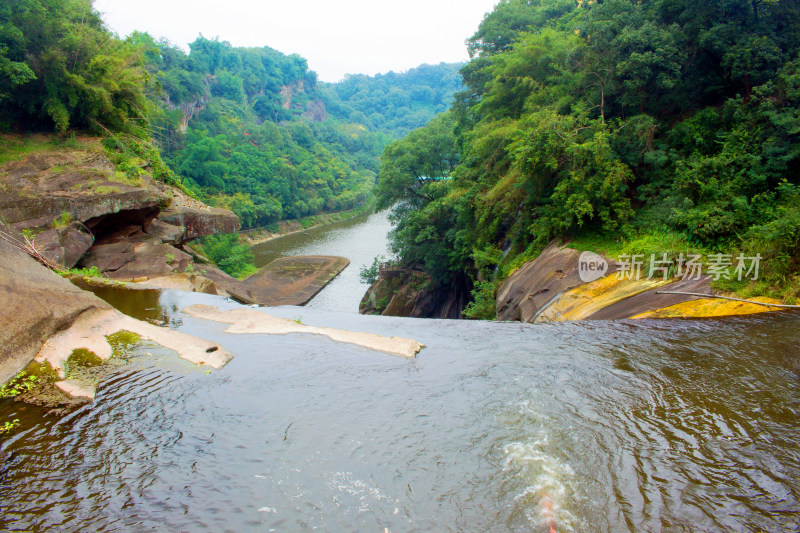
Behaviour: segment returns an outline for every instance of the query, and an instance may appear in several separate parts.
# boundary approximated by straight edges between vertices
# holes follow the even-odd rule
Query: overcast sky
[[[123,37],[135,30],[146,31],[157,38],[164,37],[188,51],[188,44],[201,33],[208,38],[218,37],[236,46],[269,46],[286,54],[297,53],[305,58],[323,81],[338,81],[347,73],[371,74],[407,70],[422,63],[457,62],[467,59],[465,40],[473,34],[484,16],[499,0],[178,0],[95,0],[94,5],[111,29]]]

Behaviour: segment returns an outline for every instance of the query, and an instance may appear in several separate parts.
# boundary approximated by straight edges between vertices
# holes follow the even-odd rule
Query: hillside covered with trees
[[[378,189],[382,206],[396,205],[393,248],[402,263],[422,266],[441,284],[468,277],[476,287],[468,316],[493,317],[493,291],[502,279],[558,236],[572,239],[576,246],[612,253],[667,253],[674,259],[681,252],[763,255],[760,281],[747,285],[721,279],[717,281],[746,294],[772,294],[794,303],[800,290],[800,7],[795,0],[714,0],[702,2],[679,0],[576,2],[572,0],[502,0],[467,43],[472,59],[462,70],[465,87],[449,112],[385,149]]]
[[[364,204],[372,197],[381,151],[390,140],[420,126],[446,106],[460,85],[456,65],[423,66],[406,73],[370,77],[352,76],[339,84],[321,84],[301,56],[284,54],[271,48],[235,48],[228,43],[199,36],[189,47],[189,54],[170,43],[138,31],[123,40],[108,31],[89,1],[22,0],[0,5],[0,129],[16,132],[89,132],[101,135],[118,168],[133,175],[143,172],[180,186],[203,201],[235,211],[245,227],[262,226],[278,220],[347,209]]]
[[[341,82],[330,84],[321,84],[323,98],[329,112],[338,119],[363,125],[373,131],[379,131],[395,138],[402,138],[411,131],[424,125],[435,115],[448,109],[452,103],[454,93],[462,88],[459,70],[464,65],[442,63],[437,65],[422,65],[402,73],[391,72],[374,76],[359,74],[349,75]]]

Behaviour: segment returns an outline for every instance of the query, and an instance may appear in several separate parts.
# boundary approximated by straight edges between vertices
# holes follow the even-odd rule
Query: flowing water
[[[370,285],[360,281],[359,272],[362,267],[371,265],[375,257],[387,254],[387,234],[391,227],[388,217],[388,210],[368,215],[364,215],[342,222],[288,235],[254,246],[255,263],[257,267],[261,267],[278,258],[289,255],[337,255],[347,257],[351,264],[319,294],[305,306],[311,308],[341,311],[358,312],[359,302]]]
[[[224,369],[209,372],[148,343],[136,349],[138,356],[100,384],[95,402],[68,413],[44,414],[40,408],[7,401],[0,403],[0,420],[20,418],[21,428],[4,441],[0,453],[0,529],[18,531],[482,531],[800,531],[800,313],[783,313],[720,320],[583,322],[536,325],[363,316],[308,307],[280,307],[264,311],[310,324],[416,338],[428,346],[414,359],[405,359],[309,335],[233,335],[224,333],[226,325],[188,317],[179,310],[196,302],[234,309],[238,305],[216,296],[164,291],[155,307],[150,299],[141,304],[179,330],[218,342],[236,356]]]

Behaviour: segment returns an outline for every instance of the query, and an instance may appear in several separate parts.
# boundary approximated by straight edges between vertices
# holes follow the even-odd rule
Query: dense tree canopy
[[[240,216],[244,227],[263,225],[277,220],[352,208],[370,199],[379,167],[379,155],[388,142],[417,127],[445,108],[460,85],[457,65],[422,66],[400,74],[392,73],[371,77],[353,74],[340,84],[320,84],[304,58],[268,48],[237,48],[226,42],[200,36],[189,45],[189,54],[168,42],[138,31],[122,40],[107,30],[89,0],[22,0],[0,4],[0,128],[27,131],[87,129],[104,136],[119,170],[135,176],[147,168],[156,178],[183,186],[207,202],[230,208]]]
[[[370,129],[388,134],[395,138],[399,138],[424,125],[436,114],[444,111],[450,106],[454,93],[462,87],[459,69],[464,65],[443,63],[436,65],[423,65],[402,73],[391,72],[370,77],[362,74],[348,75],[343,81],[332,84],[322,84],[324,101],[332,115],[340,119],[361,124]]]
[[[143,67],[142,57],[137,48],[116,38],[106,31],[100,18],[88,0],[17,0],[0,4],[0,127],[33,129],[44,128],[65,132],[69,127],[90,129],[97,132],[106,130],[134,132],[140,136],[146,125],[147,102],[144,93],[150,78]]]
[[[559,0],[504,0],[488,15],[468,44],[473,60],[462,69],[464,87],[452,106],[456,124],[448,132],[461,157],[452,179],[436,197],[398,207],[394,246],[400,258],[421,263],[439,280],[466,273],[485,278],[492,275],[502,256],[509,265],[517,257],[530,257],[553,237],[597,235],[615,241],[660,230],[698,247],[732,253],[742,250],[765,253],[772,261],[772,281],[779,284],[796,278],[800,267],[800,100],[799,83],[800,18],[796,1],[713,0],[705,2],[682,0],[575,2]],[[399,155],[392,144],[385,151],[378,187],[384,197],[401,198],[413,177],[411,157],[419,163],[432,155],[405,151]],[[400,142],[429,137],[441,124],[434,122]],[[409,238],[409,228],[434,236],[434,240]],[[432,249],[450,257],[447,261],[424,259]]]

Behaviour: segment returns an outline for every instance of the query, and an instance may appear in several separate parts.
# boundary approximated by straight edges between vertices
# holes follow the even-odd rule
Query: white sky
[[[269,46],[286,54],[297,53],[306,58],[321,80],[331,82],[341,80],[346,73],[372,74],[407,70],[423,63],[456,62],[467,59],[465,40],[473,34],[484,16],[500,0],[163,0],[95,0],[94,5],[111,29],[124,38],[134,30],[145,31],[157,38],[165,37],[188,52],[188,45],[201,33],[208,38],[218,37],[236,46]]]

